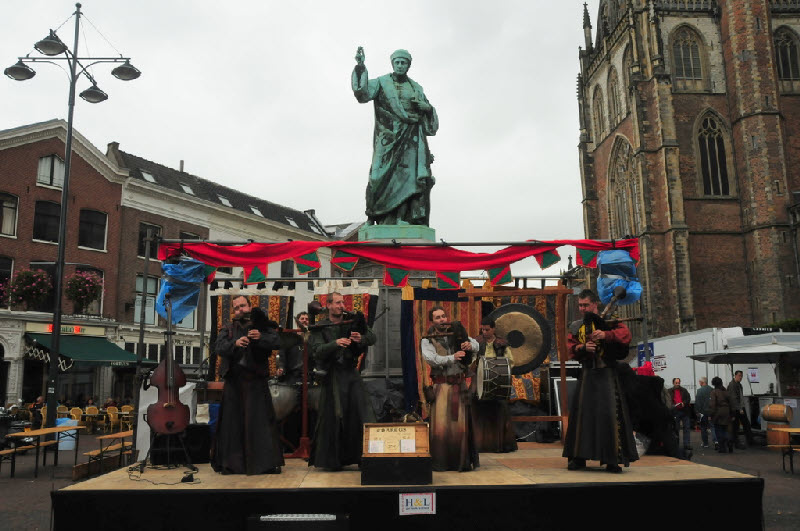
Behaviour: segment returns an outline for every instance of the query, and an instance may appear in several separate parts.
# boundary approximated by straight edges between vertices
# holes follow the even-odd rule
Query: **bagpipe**
[[[338,326],[338,337],[330,337],[326,333],[326,342],[342,338],[349,339],[352,333],[358,333],[363,337],[369,332],[366,317],[361,311],[343,311],[341,322],[333,323],[310,324],[308,331],[322,330]],[[335,356],[323,367],[319,366],[314,369],[316,373],[324,372],[334,363],[346,366],[357,366],[360,357],[366,352],[368,347],[362,342],[353,342],[349,345],[338,349]],[[314,301],[308,305],[308,312],[311,317],[315,317],[323,311],[322,306],[319,302]]]
[[[442,329],[437,328],[433,326],[428,330],[428,334],[422,337],[425,339],[448,338],[452,338],[452,345],[453,353],[462,350],[461,345],[465,342],[469,342],[469,336],[465,327],[460,321],[456,320],[449,323]],[[475,353],[470,350],[465,352],[465,357],[458,361],[466,367],[470,366]]]
[[[605,318],[612,310],[616,308],[618,302],[626,297],[627,293],[624,287],[615,287],[613,297],[600,315],[594,313],[588,312],[584,314],[583,321],[578,330],[577,337],[580,343],[584,344],[589,341],[592,334],[595,330],[608,331],[616,328],[621,320],[611,319]],[[600,340],[595,342],[597,346],[593,356],[595,360],[602,359],[607,364],[614,364],[616,360],[625,359],[628,355],[628,345],[610,341]]]

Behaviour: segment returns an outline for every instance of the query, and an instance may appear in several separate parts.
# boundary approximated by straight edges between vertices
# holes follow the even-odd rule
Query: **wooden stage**
[[[763,479],[664,456],[645,456],[618,475],[609,473],[591,460],[586,471],[567,471],[560,444],[521,443],[519,451],[507,454],[480,454],[481,466],[473,472],[433,472],[433,484],[416,486],[360,486],[360,472],[354,465],[336,473],[309,468],[304,460],[290,459],[279,475],[244,476],[215,474],[208,464],[200,464],[192,482],[181,482],[187,468],[147,469],[140,475],[125,468],[52,492],[55,529],[91,528],[204,529],[409,529],[433,529],[446,524],[454,529],[569,529],[606,522],[622,529],[644,528],[657,529],[674,525],[678,514],[681,522],[700,521],[733,524],[739,529],[762,529]],[[401,493],[435,493],[435,515],[399,515]],[[273,514],[338,514],[336,522],[261,522],[258,517]],[[748,510],[713,511],[713,499],[727,499]]]

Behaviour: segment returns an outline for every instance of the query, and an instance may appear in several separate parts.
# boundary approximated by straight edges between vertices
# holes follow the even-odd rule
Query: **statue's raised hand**
[[[360,65],[363,64],[365,57],[364,51],[363,47],[359,46],[357,50],[357,53],[355,57],[356,62]]]

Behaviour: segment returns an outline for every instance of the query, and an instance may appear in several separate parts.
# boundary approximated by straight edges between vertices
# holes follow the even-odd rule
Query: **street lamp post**
[[[75,101],[76,83],[81,76],[86,77],[93,85],[81,93],[81,98],[91,103],[99,103],[107,99],[108,95],[98,88],[94,77],[89,73],[88,68],[99,63],[123,63],[112,70],[112,75],[126,82],[139,77],[140,71],[130,64],[130,58],[122,57],[78,57],[78,51],[81,5],[77,2],[75,14],[74,44],[71,51],[61,40],[53,30],[43,39],[35,44],[35,49],[45,57],[20,57],[17,63],[3,70],[6,76],[18,81],[32,79],[37,73],[25,63],[66,61],[69,68],[69,88],[67,128],[65,154],[64,176],[62,188],[55,284],[55,301],[53,311],[53,327],[50,352],[49,372],[47,388],[47,415],[44,426],[54,426],[57,406],[56,394],[58,375],[62,311],[62,289],[65,260],[66,233],[73,132],[73,118]]]

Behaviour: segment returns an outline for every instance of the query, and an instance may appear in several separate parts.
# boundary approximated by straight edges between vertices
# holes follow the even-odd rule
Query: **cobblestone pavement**
[[[800,529],[800,458],[796,463],[796,469],[793,475],[782,471],[780,453],[757,445],[745,450],[736,451],[732,454],[720,454],[710,449],[701,448],[699,433],[692,432],[693,462],[762,477],[765,481],[765,490],[763,500],[765,527],[766,531],[795,531]],[[59,459],[59,467],[52,467],[52,456],[48,456],[48,466],[39,468],[39,478],[33,479],[34,452],[30,452],[17,458],[16,478],[10,479],[10,462],[3,462],[0,477],[0,528],[10,530],[49,530],[52,522],[50,492],[72,484],[71,475],[74,454],[70,451],[61,451]],[[79,463],[85,460],[82,452],[98,449],[96,437],[83,435],[80,440]],[[711,528],[712,522],[695,523],[679,520],[675,523],[681,528]],[[747,511],[750,506],[747,500],[729,500],[730,510]],[[707,503],[719,503],[713,492],[708,492]],[[668,508],[670,504],[654,501],[654,507]],[[700,503],[704,500],[684,500],[689,504]],[[87,522],[85,529],[92,529],[91,522]]]

